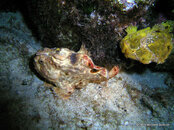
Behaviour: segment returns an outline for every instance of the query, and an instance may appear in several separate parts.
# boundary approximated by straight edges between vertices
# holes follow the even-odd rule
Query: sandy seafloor
[[[53,94],[49,88],[44,86],[44,81],[37,77],[32,70],[32,56],[41,48],[41,43],[35,39],[23,20],[22,15],[18,12],[1,12],[0,15],[0,111],[1,127],[5,127],[6,129],[39,130],[76,129],[87,129],[96,130],[103,129],[101,130],[130,129],[174,129],[174,82],[170,74],[162,72],[153,72],[147,69],[143,73],[139,74],[135,72],[129,73],[123,71],[108,81],[108,87],[105,87],[101,84],[89,84],[84,88],[76,91],[72,95],[69,100],[63,100]]]

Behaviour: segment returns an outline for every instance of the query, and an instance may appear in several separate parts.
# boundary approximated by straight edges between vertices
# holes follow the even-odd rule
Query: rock
[[[29,12],[25,14],[27,18],[25,19],[29,19],[33,25],[32,28],[35,27],[32,33],[37,33],[39,39],[43,42],[41,46],[48,47],[63,47],[68,48],[75,51],[79,50],[82,43],[83,43],[91,54],[92,59],[93,59],[95,64],[105,66],[117,64],[120,62],[120,55],[119,41],[123,38],[125,34],[124,29],[130,25],[146,26],[150,22],[146,21],[151,11],[150,11],[153,6],[155,0],[150,1],[148,0],[135,0],[103,1],[90,0],[88,1],[78,0],[72,1],[58,0],[32,0],[30,1],[26,1],[26,7],[28,11]]]

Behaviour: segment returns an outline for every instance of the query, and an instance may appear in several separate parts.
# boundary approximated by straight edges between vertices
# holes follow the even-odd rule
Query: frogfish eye
[[[43,65],[43,60],[39,60],[39,62],[38,60],[39,64]]]

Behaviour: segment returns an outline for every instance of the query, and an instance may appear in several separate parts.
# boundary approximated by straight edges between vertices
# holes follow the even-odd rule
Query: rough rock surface
[[[143,67],[141,73],[121,71],[116,77],[109,80],[108,87],[103,87],[102,85],[90,84],[84,88],[75,92],[69,100],[62,100],[55,96],[50,89],[44,86],[44,81],[37,76],[34,71],[31,63],[33,55],[41,48],[41,44],[34,39],[31,32],[24,23],[21,14],[17,12],[15,13],[7,12],[9,13],[0,13],[0,112],[0,120],[2,125],[0,127],[4,124],[4,127],[11,129],[56,129],[112,129],[120,129],[143,128],[174,129],[174,85],[173,87],[174,82],[173,78],[169,73],[153,72]]]
[[[23,12],[27,10],[26,18],[30,20],[33,25],[32,28],[35,27],[35,29],[33,29],[33,33],[37,34],[39,39],[42,41],[42,46],[49,47],[64,47],[73,50],[78,51],[82,43],[86,46],[87,50],[91,53],[94,63],[104,66],[110,64],[116,64],[120,59],[120,54],[118,53],[120,40],[126,35],[124,29],[131,25],[137,25],[142,28],[147,26],[151,23],[152,19],[149,20],[149,15],[153,18],[151,14],[151,9],[154,5],[155,0],[105,0],[101,1],[97,0],[73,0],[75,1],[67,0],[31,0],[25,2],[25,7]]]

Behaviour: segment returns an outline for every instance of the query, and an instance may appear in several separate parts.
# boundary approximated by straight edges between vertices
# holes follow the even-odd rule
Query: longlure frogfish
[[[114,66],[109,72],[105,67],[96,66],[93,62],[84,46],[82,45],[81,49],[77,52],[72,51],[66,48],[52,48],[54,49],[44,48],[43,50],[39,50],[36,54],[35,58],[34,59],[34,64],[36,71],[50,83],[53,85],[52,89],[55,94],[67,100],[70,96],[75,90],[76,89],[85,87],[89,83],[100,83],[109,79],[115,76],[119,71],[119,70],[118,66]]]

